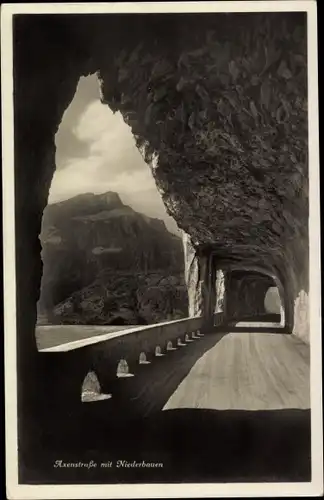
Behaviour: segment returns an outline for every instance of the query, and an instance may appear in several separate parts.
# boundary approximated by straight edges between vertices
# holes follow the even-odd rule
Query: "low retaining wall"
[[[167,353],[169,349],[185,343],[199,337],[204,321],[204,317],[194,317],[153,325],[138,326],[117,332],[76,341],[45,349],[39,351],[41,362],[41,370],[40,370],[43,398],[46,402],[47,412],[62,412],[66,415],[71,414],[81,402],[81,391],[84,379],[89,372],[94,372],[98,379],[102,393],[109,394],[118,378],[118,369],[121,365],[125,376],[128,372],[135,373],[140,363],[140,358],[148,361],[153,359],[156,355]]]
[[[82,339],[49,348],[43,349],[39,352],[47,353],[52,352],[66,352],[82,348],[88,348],[91,346],[95,347],[96,344],[105,345],[109,342],[109,347],[118,346],[128,350],[136,346],[138,348],[142,350],[152,350],[159,342],[163,344],[168,341],[173,341],[187,333],[195,331],[203,327],[203,317],[196,317],[177,320],[151,325],[137,326],[104,335],[93,336],[86,339]]]

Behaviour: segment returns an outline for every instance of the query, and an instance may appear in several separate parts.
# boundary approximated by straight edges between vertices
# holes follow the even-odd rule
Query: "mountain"
[[[53,324],[148,324],[171,319],[175,319],[187,316],[187,297],[183,274],[184,262],[182,243],[179,237],[169,232],[163,221],[148,217],[123,204],[118,194],[113,192],[97,195],[90,193],[82,194],[65,201],[48,205],[44,211],[41,234],[43,269],[40,299],[38,305],[38,317],[39,323],[49,322]]]

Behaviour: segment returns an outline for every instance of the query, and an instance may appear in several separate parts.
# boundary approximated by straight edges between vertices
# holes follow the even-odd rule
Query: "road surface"
[[[194,408],[223,410],[230,409],[257,410],[266,410],[290,408],[306,409],[310,407],[310,379],[309,346],[305,344],[292,335],[257,333],[231,333],[226,335],[210,349],[201,356],[162,409],[166,410],[184,408]]]

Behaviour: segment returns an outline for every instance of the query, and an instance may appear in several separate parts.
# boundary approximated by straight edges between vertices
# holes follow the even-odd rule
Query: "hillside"
[[[42,257],[44,265],[40,299],[38,306],[38,322],[56,324],[145,324],[187,316],[187,298],[183,275],[184,260],[181,239],[167,231],[164,221],[151,218],[137,212],[122,203],[117,193],[109,192],[101,195],[86,193],[59,203],[48,205],[44,211],[41,236],[42,248]]]

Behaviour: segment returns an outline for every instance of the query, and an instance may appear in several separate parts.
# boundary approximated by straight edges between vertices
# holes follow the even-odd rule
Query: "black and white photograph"
[[[322,435],[320,237],[316,2],[229,2],[101,4],[4,4],[1,11],[3,171],[6,429],[7,496],[11,499],[78,498],[123,498],[321,495],[323,486]]]

